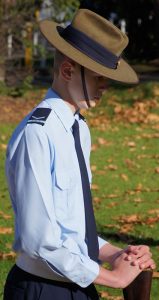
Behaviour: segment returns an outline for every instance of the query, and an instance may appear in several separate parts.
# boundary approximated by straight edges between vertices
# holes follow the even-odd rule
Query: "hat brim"
[[[120,63],[118,65],[116,69],[107,68],[86,55],[76,48],[74,47],[60,36],[60,35],[57,28],[60,25],[52,21],[46,20],[42,20],[39,25],[41,32],[51,45],[52,45],[62,53],[76,62],[81,65],[92,71],[93,71],[103,76],[120,82],[129,83],[138,83],[139,79],[136,73],[132,68],[124,59],[120,59]]]

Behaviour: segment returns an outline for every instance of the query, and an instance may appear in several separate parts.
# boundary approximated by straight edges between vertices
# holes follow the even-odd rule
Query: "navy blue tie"
[[[99,250],[98,240],[97,233],[95,219],[93,210],[92,199],[89,180],[87,169],[82,149],[81,147],[79,129],[79,124],[77,120],[76,119],[72,127],[75,144],[75,147],[79,164],[80,171],[82,184],[83,193],[84,201],[85,212],[86,230],[86,241],[88,249],[88,253],[91,259],[98,262]]]

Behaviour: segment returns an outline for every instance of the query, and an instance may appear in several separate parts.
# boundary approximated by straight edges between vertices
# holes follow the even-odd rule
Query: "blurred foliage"
[[[54,19],[57,19],[57,21],[59,21],[66,22],[71,20],[74,13],[78,8],[80,3],[79,0],[53,0],[52,3],[53,6],[56,14],[55,13]],[[59,19],[57,17],[58,16],[62,16],[64,17]],[[64,13],[61,15],[61,14],[63,11]]]
[[[46,50],[45,52],[46,45],[42,43],[40,35],[38,42],[39,42],[38,46],[34,48],[33,43],[34,36],[34,32],[38,32],[38,21],[44,18],[51,18],[58,22],[63,22],[64,23],[70,20],[75,12],[79,5],[79,0],[50,0],[46,1],[20,0],[0,0],[0,46],[1,50],[0,57],[0,81],[5,80],[7,84],[12,85],[19,85],[19,81],[25,80],[25,79],[33,70],[35,55],[36,51],[38,56],[42,59],[46,57]],[[10,38],[11,50],[8,47]],[[13,79],[17,78],[17,82]]]

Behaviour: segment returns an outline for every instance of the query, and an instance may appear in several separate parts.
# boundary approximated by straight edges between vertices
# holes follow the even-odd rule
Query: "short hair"
[[[66,56],[58,50],[56,49],[55,48],[54,62],[53,69],[54,73],[58,74],[59,70],[59,68],[61,64],[67,56]]]

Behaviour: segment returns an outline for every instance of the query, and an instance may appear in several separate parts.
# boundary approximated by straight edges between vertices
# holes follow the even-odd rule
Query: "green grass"
[[[111,242],[123,246],[130,243],[137,244],[147,244],[150,246],[157,264],[159,267],[159,255],[158,257],[159,243],[158,232],[159,226],[157,221],[149,225],[148,218],[155,217],[157,213],[150,211],[155,210],[159,212],[159,174],[155,172],[155,168],[159,165],[159,156],[157,156],[159,147],[159,139],[150,138],[145,140],[142,136],[148,133],[152,136],[159,131],[148,126],[144,126],[140,125],[140,139],[138,138],[139,134],[139,125],[134,125],[126,126],[122,124],[118,125],[118,131],[113,131],[117,124],[112,124],[105,132],[97,130],[93,127],[92,132],[93,143],[97,144],[98,136],[101,136],[109,142],[108,146],[106,145],[99,146],[96,150],[92,152],[91,160],[96,169],[93,173],[93,183],[98,185],[99,189],[93,191],[94,198],[99,200],[94,202],[97,223],[100,234]],[[137,215],[143,220],[143,224],[138,224],[132,223],[132,229],[127,228],[126,232],[119,232],[123,225],[120,221],[122,216]],[[156,300],[158,295],[157,280],[154,278],[153,283],[151,299]],[[135,142],[136,147],[132,148],[127,145],[131,141]],[[106,289],[112,296],[116,293],[111,289]],[[109,169],[109,165],[114,165],[116,170]],[[126,161],[130,162],[130,166],[127,165]],[[121,291],[115,292],[120,295]]]
[[[159,123],[151,122],[146,123],[142,122],[131,123],[124,120],[117,121],[114,111],[114,102],[119,104],[126,108],[133,107],[134,103],[141,100],[147,103],[153,99],[159,103],[158,98],[154,93],[154,87],[159,88],[158,83],[150,83],[132,88],[126,88],[118,86],[111,88],[106,97],[104,97],[103,102],[98,108],[88,113],[88,119],[91,125],[92,142],[94,151],[92,151],[91,160],[93,176],[93,194],[96,219],[99,233],[102,236],[112,243],[124,247],[128,244],[147,244],[151,247],[157,266],[157,271],[159,268],[159,240],[158,235],[159,227],[157,218],[159,215],[159,174],[158,170],[159,166]],[[13,215],[9,199],[4,173],[5,146],[13,129],[16,124],[0,124],[0,210],[12,218],[6,219],[0,214],[0,227],[13,227]],[[0,259],[0,299],[2,299],[2,294],[3,286],[7,273],[15,259]],[[7,253],[11,251],[10,246],[13,240],[13,234],[0,234],[0,253]],[[151,294],[151,300],[158,300],[158,279],[153,279]],[[108,288],[97,287],[99,291],[106,290],[111,296],[122,296],[122,291]],[[148,108],[147,114],[152,113],[158,114],[158,106]],[[130,222],[129,215],[137,216],[139,221],[134,221]],[[96,122],[100,116],[101,120]]]

